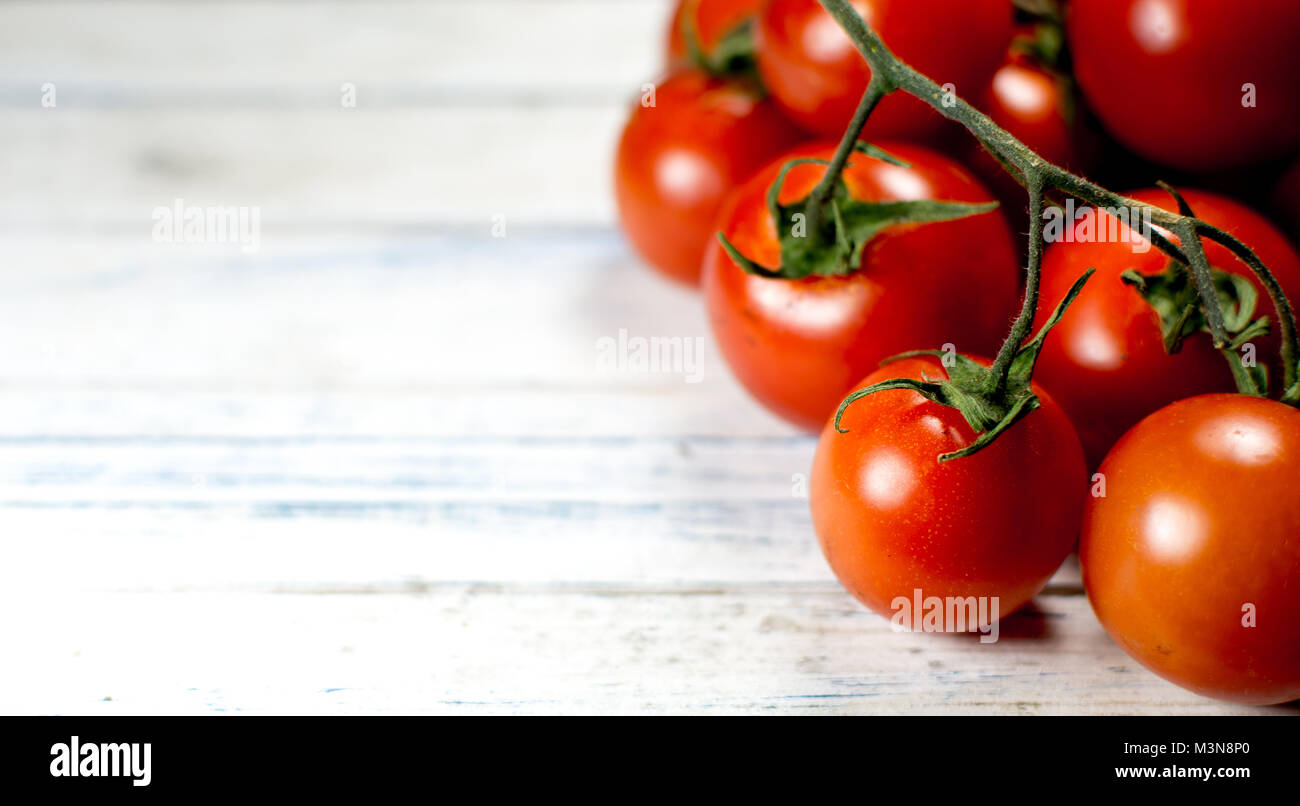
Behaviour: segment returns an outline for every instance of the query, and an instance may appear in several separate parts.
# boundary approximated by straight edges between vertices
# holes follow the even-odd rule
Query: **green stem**
[[[1208,238],[1226,247],[1251,268],[1264,286],[1279,316],[1282,341],[1281,348],[1284,372],[1284,390],[1291,390],[1297,385],[1297,370],[1300,363],[1300,342],[1293,308],[1275,276],[1255,254],[1250,248],[1231,235],[1197,219],[1195,225],[1198,232]],[[1296,400],[1285,400],[1292,403]]]
[[[1224,318],[1217,291],[1214,287],[1210,265],[1192,219],[1184,219],[1175,226],[1174,233],[1180,238],[1189,259],[1187,265],[1200,297],[1206,320],[1216,348],[1223,348],[1229,341],[1224,324]]]
[[[1002,163],[1018,170],[1027,188],[1039,188],[1038,214],[1031,229],[1041,247],[1041,195],[1047,189],[1057,189],[1100,208],[1127,208],[1150,218],[1151,222],[1182,238],[1182,250],[1157,232],[1148,233],[1153,243],[1164,253],[1188,266],[1206,312],[1206,320],[1216,345],[1226,344],[1229,340],[1223,328],[1223,316],[1212,281],[1198,236],[1204,236],[1226,246],[1255,272],[1267,290],[1281,319],[1282,349],[1287,390],[1295,389],[1300,370],[1300,333],[1296,325],[1293,309],[1275,278],[1252,250],[1229,234],[1201,220],[1130,199],[1073,174],[1045,160],[968,103],[944,91],[937,83],[896,58],[847,0],[817,0],[848,35],[869,65],[873,82],[880,80],[893,90],[901,90],[927,103],[939,114],[962,125]],[[1028,333],[1021,327],[1026,314],[1023,309],[1008,341],[999,352],[995,377],[1004,378],[1010,355]],[[1041,261],[1031,255],[1027,284],[1026,303],[1032,286],[1036,295]],[[1035,212],[1031,189],[1031,213]]]
[[[1041,225],[1044,201],[1043,185],[1038,177],[1032,175],[1028,181],[1030,228],[1029,257],[1025,292],[1021,310],[1009,336],[1002,345],[990,370],[990,393],[1004,386],[1012,363],[1021,346],[1030,335],[1038,306],[1043,240],[1043,229]]]
[[[871,113],[882,98],[894,89],[887,81],[873,76],[859,103],[854,115],[823,176],[810,194],[805,209],[807,231],[811,237],[819,237],[823,207],[837,183],[846,164]]]

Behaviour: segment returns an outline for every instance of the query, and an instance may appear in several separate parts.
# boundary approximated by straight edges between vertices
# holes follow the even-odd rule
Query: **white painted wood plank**
[[[301,449],[218,444],[165,449],[8,446],[0,470],[0,512],[7,536],[0,551],[3,586],[50,590],[398,589],[445,581],[668,583],[707,580],[829,580],[811,531],[805,502],[790,495],[788,469],[806,460],[781,446],[720,447],[684,458],[672,442],[613,444],[603,447],[512,444],[319,446]]]
[[[622,98],[659,68],[671,0],[440,0],[433,2],[230,2],[188,0],[184,3],[130,2],[7,2],[0,5],[0,97],[9,104],[39,104],[41,84],[55,82],[62,105],[318,103],[337,106],[341,82],[357,84],[360,104],[480,103],[486,95],[528,102],[590,103]]]
[[[275,241],[253,258],[210,247],[183,249],[118,239],[56,245],[18,240],[11,249],[28,271],[7,277],[0,310],[0,374],[0,509],[13,536],[0,571],[13,586],[141,590],[401,586],[450,580],[651,582],[830,579],[811,532],[802,492],[815,441],[761,411],[730,378],[711,345],[697,297],[634,266],[616,237],[589,235],[495,239],[466,236],[363,242]],[[601,371],[596,362],[596,340],[619,332],[698,338],[705,348],[695,385],[681,375]],[[1077,585],[1077,572],[1066,570],[1057,585]],[[58,567],[58,577],[29,570]]]
[[[5,713],[135,714],[227,712],[289,714],[389,713],[1010,714],[1204,714],[1295,713],[1296,708],[1246,708],[1203,699],[1164,682],[1134,664],[1102,633],[1082,597],[1039,597],[1036,611],[1008,619],[996,643],[982,645],[968,636],[894,634],[885,619],[864,611],[839,590],[819,586],[744,590],[651,591],[452,586],[416,595],[312,596],[276,595],[117,595],[5,599],[0,641],[18,662],[7,665],[0,707]]]
[[[277,227],[312,225],[326,233],[391,226],[421,228],[453,226],[488,233],[497,215],[504,216],[508,232],[568,224],[608,226],[614,219],[612,192],[613,153],[626,110],[618,103],[592,107],[516,106],[414,109],[270,108],[0,109],[6,147],[0,153],[0,230],[27,232],[37,227],[56,238],[88,229],[150,233],[152,211],[182,198],[191,205],[259,207],[266,237],[273,237]]]
[[[0,159],[0,225],[19,230],[45,225],[63,233],[82,226],[134,228],[154,207],[182,197],[196,204],[260,206],[266,218],[334,228],[394,223],[406,226],[452,225],[487,228],[496,214],[505,215],[513,226],[540,227],[558,222],[607,224],[613,219],[609,187],[613,144],[627,104],[660,67],[663,28],[671,5],[665,0],[534,0],[530,2],[460,0],[434,3],[201,2],[185,3],[7,3],[0,6],[0,124],[7,136]],[[357,109],[340,104],[340,83],[356,84]],[[42,86],[55,84],[58,106],[41,108]]]
[[[697,293],[667,283],[635,263],[621,238],[612,232],[572,232],[493,239],[487,230],[458,236],[386,237],[346,241],[284,235],[265,222],[260,253],[245,255],[234,245],[176,246],[149,242],[150,223],[142,221],[134,238],[60,242],[39,238],[10,240],[7,246],[11,269],[0,284],[0,374],[9,385],[254,392],[272,391],[438,393],[448,389],[612,388],[627,384],[652,389],[687,387],[699,391],[732,383],[711,342]],[[688,367],[684,352],[679,373],[604,370],[600,338],[617,338],[621,329],[634,336],[686,339],[701,349],[698,367]],[[688,383],[691,368],[697,370],[699,383]]]
[[[0,441],[0,513],[9,536],[0,552],[0,588],[44,590],[397,590],[452,581],[644,584],[832,581],[814,536],[805,499],[791,477],[806,474],[813,444],[805,439],[443,440],[216,440]],[[1055,578],[1053,591],[1078,590],[1078,566],[1071,561]]]

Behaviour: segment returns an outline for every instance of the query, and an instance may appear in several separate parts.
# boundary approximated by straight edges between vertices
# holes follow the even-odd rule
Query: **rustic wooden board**
[[[625,100],[657,70],[665,1],[552,0],[409,3],[203,2],[181,4],[60,2],[0,5],[0,231],[6,239],[0,299],[0,642],[8,653],[2,713],[1289,713],[1291,709],[1243,709],[1193,697],[1140,669],[1106,639],[1080,593],[1078,567],[1069,561],[1030,611],[1007,620],[999,643],[896,633],[840,590],[821,559],[799,491],[815,442],[754,406],[725,371],[694,293],[662,282],[638,265],[612,227],[607,164]],[[151,242],[151,210],[179,198],[196,205],[257,205],[262,212],[261,250]],[[621,333],[702,341],[697,375],[604,370],[598,344]],[[358,84],[358,108],[338,106],[339,83]],[[59,107],[39,107],[42,83],[57,83]],[[506,218],[506,238],[491,237],[496,214]]]
[[[727,587],[537,586],[479,584],[439,586],[403,594],[270,595],[233,593],[123,594],[22,600],[42,616],[6,622],[0,634],[6,646],[23,648],[23,662],[7,672],[0,708],[20,712],[127,713],[801,713],[1220,714],[1258,711],[1214,703],[1166,685],[1118,654],[1088,616],[1086,602],[1079,596],[1043,596],[1033,611],[1006,620],[998,642],[982,645],[966,636],[898,634],[831,585]]]

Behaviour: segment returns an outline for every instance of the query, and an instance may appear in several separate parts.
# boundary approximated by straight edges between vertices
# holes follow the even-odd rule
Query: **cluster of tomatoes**
[[[1234,392],[1236,348],[1249,351],[1281,386],[1280,314],[1253,271],[1220,243],[1203,245],[1233,319],[1268,318],[1271,332],[1225,353],[1178,300],[1195,300],[1185,270],[1137,231],[1094,210],[1096,237],[1056,239],[1042,257],[1039,322],[1056,326],[1022,361],[1034,372],[1031,409],[985,446],[966,408],[938,398],[972,382],[997,352],[1020,306],[1028,218],[1025,190],[969,135],[914,96],[894,91],[873,110],[861,137],[876,149],[856,151],[837,182],[838,257],[810,256],[798,271],[788,270],[787,218],[820,182],[870,79],[869,68],[846,34],[816,0],[681,0],[669,28],[666,75],[633,108],[617,151],[616,195],[623,230],[643,259],[671,278],[700,287],[718,345],[734,374],[760,403],[792,423],[821,433],[810,484],[813,522],[827,559],[844,586],[870,608],[891,617],[898,597],[997,597],[1003,617],[1030,600],[1077,547],[1090,603],[1107,632],[1134,658],[1171,681],[1208,696],[1252,704],[1300,699],[1300,410],[1278,401]],[[1067,0],[860,0],[851,4],[898,58],[973,105],[1047,161],[1119,188],[1130,198],[1177,213],[1179,205],[1250,246],[1287,292],[1300,293],[1300,255],[1279,228],[1300,224],[1300,5],[1291,0]],[[1096,271],[1058,322],[1047,318],[1088,268]],[[912,383],[845,400],[853,391],[900,379]],[[1177,197],[1152,185],[1158,177],[1192,188]]]

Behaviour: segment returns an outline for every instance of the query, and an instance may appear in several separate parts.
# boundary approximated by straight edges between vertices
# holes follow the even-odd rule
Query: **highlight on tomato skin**
[[[1145,416],[1177,400],[1205,393],[1235,391],[1235,384],[1225,359],[1213,346],[1208,333],[1192,333],[1173,356],[1166,353],[1158,316],[1153,308],[1120,276],[1129,269],[1151,276],[1165,271],[1170,259],[1144,239],[1137,244],[1146,251],[1135,251],[1129,229],[1105,212],[1094,220],[1091,237],[1081,227],[1073,243],[1059,240],[1048,245],[1043,260],[1039,320],[1050,312],[1050,301],[1059,298],[1084,268],[1095,267],[1097,272],[1045,344],[1034,376],[1052,392],[1074,422],[1093,468],[1121,435]],[[1289,294],[1300,290],[1300,254],[1264,217],[1238,201],[1204,191],[1179,190],[1197,216],[1239,238],[1257,253]],[[1211,267],[1248,278],[1258,293],[1257,313],[1277,322],[1277,313],[1260,283],[1247,266],[1219,244],[1202,239]],[[1272,381],[1280,383],[1279,341],[1276,325],[1270,335],[1253,341],[1258,362],[1269,365]],[[1166,190],[1151,188],[1128,193],[1129,198],[1176,212],[1176,202]]]
[[[937,456],[968,446],[976,436],[957,409],[930,402],[913,390],[885,390],[854,401],[843,413],[841,434],[830,420],[821,433],[809,482],[813,524],[827,561],[844,587],[867,607],[886,617],[893,617],[896,597],[912,598],[914,589],[938,597],[997,597],[999,617],[1005,618],[1039,593],[1076,545],[1088,482],[1082,450],[1069,420],[1047,392],[1034,385],[1042,405],[977,454],[940,463]],[[928,356],[895,361],[870,374],[857,388],[893,378],[946,378],[942,360]]]
[[[810,132],[831,138],[842,135],[868,83],[870,70],[847,36],[816,0],[769,0],[760,14],[755,36],[759,76],[785,114]],[[1013,5],[1007,0],[857,0],[853,5],[898,57],[941,84],[951,84],[957,95],[968,96],[984,85],[999,65],[1012,35]],[[863,135],[868,139],[933,139],[943,135],[948,122],[926,104],[902,92],[885,98],[871,116]]]
[[[614,176],[615,196],[622,231],[642,258],[671,279],[690,285],[698,284],[703,251],[714,235],[714,218],[726,194],[769,160],[802,139],[804,135],[778,113],[774,105],[749,84],[711,77],[691,67],[674,71],[638,99],[623,130],[616,152]]]
[[[1275,401],[1236,394],[1212,394],[1181,400],[1150,415],[1123,436],[1100,466],[1105,495],[1089,497],[1079,549],[1085,589],[1099,621],[1118,645],[1146,668],[1180,686],[1207,697],[1259,706],[1300,699],[1300,499],[1295,486],[1300,474],[1300,411]]]
[[[729,368],[755,399],[779,416],[814,433],[819,430],[853,385],[886,358],[911,349],[938,349],[951,342],[964,352],[994,353],[1008,331],[1019,302],[1019,270],[1011,231],[996,210],[952,221],[889,228],[866,244],[859,270],[846,276],[813,276],[798,280],[757,276],[740,269],[715,238],[705,250],[702,286],[712,331]],[[960,163],[924,147],[899,141],[875,144],[912,166],[906,169],[857,153],[842,176],[854,198],[880,201],[930,199],[977,203],[993,201],[990,193]],[[780,265],[780,243],[765,198],[785,162],[799,158],[830,159],[833,143],[803,145],[780,156],[731,194],[714,224],[741,252],[764,266]],[[789,204],[807,196],[826,170],[818,164],[793,168],[782,187],[781,200]]]

